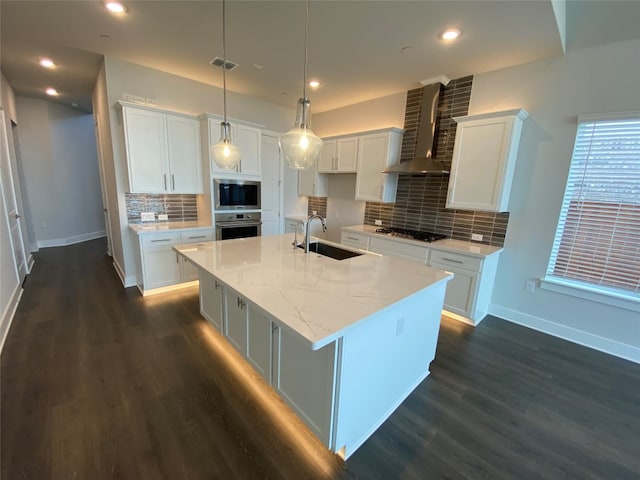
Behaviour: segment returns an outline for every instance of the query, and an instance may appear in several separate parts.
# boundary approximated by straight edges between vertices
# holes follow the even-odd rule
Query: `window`
[[[563,203],[547,272],[547,279],[606,293],[640,300],[640,113],[580,116],[574,151]]]

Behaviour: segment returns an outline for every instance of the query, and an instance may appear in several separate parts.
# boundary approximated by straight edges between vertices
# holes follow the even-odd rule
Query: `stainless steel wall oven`
[[[261,236],[261,216],[260,212],[242,213],[230,213],[215,213],[215,220],[216,240],[223,240],[250,237]]]

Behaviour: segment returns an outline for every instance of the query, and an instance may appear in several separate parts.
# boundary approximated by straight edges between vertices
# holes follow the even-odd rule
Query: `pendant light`
[[[221,134],[220,141],[210,147],[210,153],[217,166],[224,169],[235,169],[238,165],[240,161],[240,150],[231,142],[230,125],[227,119],[226,81],[226,32],[225,28],[226,18],[226,9],[225,0],[222,1],[222,17],[223,63],[222,67],[223,73],[223,113],[224,117],[221,123]]]
[[[294,127],[280,138],[280,146],[284,157],[289,167],[296,169],[306,169],[312,166],[322,149],[323,141],[313,133],[310,127],[310,101],[307,97],[307,60],[308,38],[309,0],[306,0],[306,6],[304,56],[303,91],[303,96],[298,100],[296,117]]]

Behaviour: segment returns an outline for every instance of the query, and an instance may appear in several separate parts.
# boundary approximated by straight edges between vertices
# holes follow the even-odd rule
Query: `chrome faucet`
[[[309,231],[310,229],[310,225],[313,219],[318,219],[321,221],[322,227],[323,232],[326,232],[326,223],[325,218],[317,214],[311,214],[306,222],[304,243],[305,247],[305,253],[309,252],[310,239],[310,235]]]

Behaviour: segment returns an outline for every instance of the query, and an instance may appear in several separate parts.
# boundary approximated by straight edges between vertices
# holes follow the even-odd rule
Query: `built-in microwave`
[[[213,182],[214,206],[215,210],[221,211],[230,210],[259,210],[261,207],[261,184],[257,181],[251,181],[228,179],[219,179],[215,178]]]

